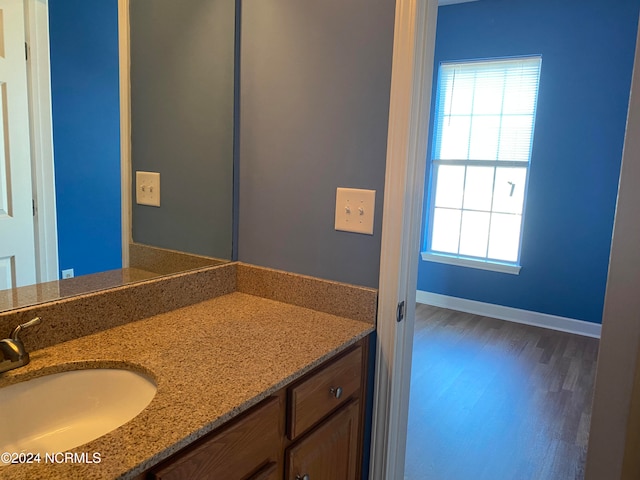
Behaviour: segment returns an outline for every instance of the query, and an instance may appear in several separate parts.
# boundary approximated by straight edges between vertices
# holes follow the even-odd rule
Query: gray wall
[[[161,173],[161,208],[136,205],[134,190],[133,221],[133,237],[135,242],[222,258],[231,258],[232,242],[234,64],[235,0],[136,0],[131,2],[131,86],[132,108],[132,156],[133,170],[154,171]]]
[[[240,116],[240,151],[239,259],[246,262],[355,284],[378,287],[384,181],[395,2],[391,0],[325,0],[312,2],[296,0],[244,0],[242,6]],[[377,190],[374,235],[370,236],[334,231],[335,193],[338,186]]]

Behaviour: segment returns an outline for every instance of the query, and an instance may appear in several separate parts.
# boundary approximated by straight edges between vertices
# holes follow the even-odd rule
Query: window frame
[[[429,161],[428,196],[426,213],[427,219],[421,256],[421,260],[518,275],[522,267],[521,262],[522,246],[532,153],[537,115],[538,99],[542,69],[542,55],[523,55],[521,56],[501,57],[440,62],[438,70],[437,88],[435,94],[435,100],[434,119],[430,136]],[[440,89],[442,85],[442,66],[449,64],[464,64],[485,63],[529,59],[539,59],[537,83],[535,98],[532,114],[533,118],[528,157],[527,161],[519,160],[476,160],[472,159],[456,160],[448,159],[444,160],[433,158],[436,147],[438,128],[444,117],[444,106],[440,100],[441,94]],[[470,166],[490,167],[494,168],[494,183],[492,187],[492,202],[491,209],[485,212],[493,213],[493,201],[495,194],[495,175],[498,167],[512,167],[525,169],[525,184],[519,233],[517,259],[513,262],[491,258],[488,254],[489,245],[487,242],[487,257],[482,257],[438,251],[432,249],[433,229],[438,170],[441,165],[456,165],[465,167],[465,183],[466,181],[466,168]],[[460,209],[453,209],[462,212],[475,210],[465,209],[463,201]],[[460,236],[458,242],[458,252],[460,248]],[[462,199],[464,201],[464,189]]]

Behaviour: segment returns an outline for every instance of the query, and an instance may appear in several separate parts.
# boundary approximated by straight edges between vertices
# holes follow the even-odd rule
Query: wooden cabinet
[[[248,478],[248,480],[277,480],[282,477],[279,473],[279,467],[276,462],[272,462],[266,465],[253,475]]]
[[[352,400],[349,404],[342,408],[310,433],[287,449],[286,458],[287,472],[286,476],[287,480],[298,480],[306,477],[310,480],[356,480],[360,460],[358,455],[359,405],[358,400]]]
[[[195,444],[178,453],[167,462],[154,469],[149,477],[158,480],[205,479],[217,480],[222,479],[244,479],[259,480],[276,479],[281,469],[282,430],[281,425],[282,395],[269,398],[231,424],[211,433]]]
[[[177,453],[140,478],[163,480],[193,479],[228,480],[356,480],[360,478],[364,413],[363,396],[365,390],[368,337],[351,348],[326,362],[296,382],[268,398],[244,414]]]
[[[289,388],[288,403],[289,416],[288,431],[289,438],[293,440],[306,431],[320,420],[343,404],[359,392],[361,386],[362,368],[362,347],[358,346],[345,355],[332,362],[306,377],[295,385]]]

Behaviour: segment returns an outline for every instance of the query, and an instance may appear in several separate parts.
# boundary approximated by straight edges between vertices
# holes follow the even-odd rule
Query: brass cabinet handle
[[[343,390],[341,387],[331,387],[330,389],[330,393],[337,399],[338,399],[342,396]]]

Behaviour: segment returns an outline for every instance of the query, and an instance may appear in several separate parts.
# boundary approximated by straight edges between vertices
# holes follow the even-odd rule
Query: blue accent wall
[[[117,0],[49,0],[49,15],[53,130],[58,233],[59,265],[61,270],[73,268],[77,276],[121,267],[121,212],[120,133]]]
[[[521,271],[519,276],[419,260],[418,289],[435,293],[599,323],[602,313],[633,62],[640,0],[605,2],[598,0],[573,1],[569,0],[484,0],[439,8],[435,56],[436,66],[442,61],[538,54],[542,55],[542,68],[521,251]],[[434,93],[437,79],[437,67],[434,72]],[[428,208],[425,194],[425,213]]]

